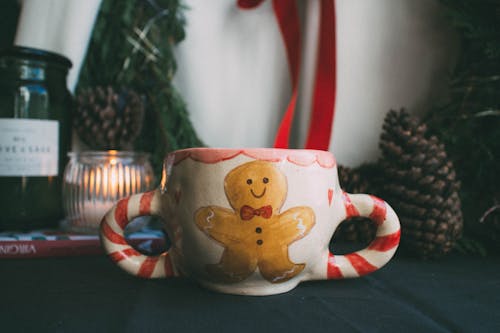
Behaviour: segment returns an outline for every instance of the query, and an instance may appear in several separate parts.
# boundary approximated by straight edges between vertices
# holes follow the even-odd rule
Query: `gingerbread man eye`
[[[263,183],[266,184],[269,182],[269,179],[266,177],[263,178]]]
[[[252,179],[247,179],[246,183],[249,185],[253,184],[252,183]]]

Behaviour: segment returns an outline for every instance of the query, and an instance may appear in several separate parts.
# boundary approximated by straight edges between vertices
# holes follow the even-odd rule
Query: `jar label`
[[[0,118],[0,176],[55,176],[58,174],[59,132],[59,121],[49,120]]]

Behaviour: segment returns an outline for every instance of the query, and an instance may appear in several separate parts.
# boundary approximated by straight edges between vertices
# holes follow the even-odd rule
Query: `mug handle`
[[[387,263],[394,255],[399,244],[401,232],[399,220],[393,209],[383,200],[375,196],[364,194],[350,194],[343,192],[342,199],[345,210],[345,216],[343,220],[357,216],[369,218],[377,227],[375,239],[364,249],[349,254],[341,255],[335,255],[328,251],[326,279],[338,279],[359,277],[373,272],[377,270]]]
[[[153,190],[153,191],[142,193],[132,195],[117,202],[108,212],[104,217],[100,226],[100,235],[101,243],[106,253],[117,265],[130,274],[144,278],[164,278],[176,275],[168,252],[161,253],[160,255],[150,256],[142,254],[128,244],[124,236],[124,230],[131,220],[140,216],[161,216],[160,190]]]

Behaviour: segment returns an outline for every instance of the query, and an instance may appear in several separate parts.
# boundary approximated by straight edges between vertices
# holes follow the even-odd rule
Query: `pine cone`
[[[81,140],[91,148],[99,150],[117,149],[132,149],[134,140],[137,138],[141,130],[144,116],[144,104],[142,99],[134,90],[122,89],[118,92],[112,87],[99,87],[84,89],[77,97],[77,110],[74,120],[74,127]]]
[[[404,110],[398,111],[390,111],[386,116],[381,137],[380,146],[382,153],[380,165],[384,173],[385,182],[382,188],[382,197],[388,201],[398,214],[402,227],[401,246],[416,255],[425,258],[432,258],[439,257],[449,252],[462,233],[463,223],[460,200],[458,194],[460,185],[457,179],[452,162],[448,160],[443,144],[434,136],[428,135],[426,124],[420,124]]]
[[[346,192],[355,194],[358,193],[373,193],[375,192],[372,185],[376,180],[369,175],[374,173],[369,171],[374,169],[375,165],[364,165],[358,168],[353,169],[338,165],[338,173],[340,185]],[[337,229],[333,237],[334,242],[338,240],[367,244],[374,239],[376,231],[376,227],[370,219],[362,217],[353,217],[342,222]]]

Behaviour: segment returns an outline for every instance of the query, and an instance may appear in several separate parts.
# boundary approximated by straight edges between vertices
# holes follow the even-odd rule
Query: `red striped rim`
[[[398,246],[400,240],[401,230],[399,229],[398,231],[392,234],[386,235],[387,236],[376,237],[369,246],[368,249],[383,252],[389,251],[390,250],[397,246]]]
[[[138,272],[137,271],[137,276],[145,278],[150,278],[154,270],[159,259],[159,257],[146,257],[145,261],[142,264]]]
[[[140,199],[139,214],[140,215],[147,215],[151,214],[151,204],[155,194],[154,190],[143,194]]]
[[[345,256],[349,261],[358,274],[361,276],[369,274],[377,270],[379,268],[369,263],[365,258],[360,255],[356,253],[351,253],[353,254],[349,254],[345,255]]]
[[[130,197],[120,200],[116,206],[114,217],[116,222],[120,227],[123,230],[129,222],[127,217],[128,211],[128,204]]]
[[[119,262],[132,256],[138,256],[142,255],[141,253],[132,248],[128,248],[123,250],[113,252],[109,254],[110,258],[115,262]]]
[[[346,219],[348,218],[360,216],[359,212],[354,205],[351,200],[349,196],[346,192],[343,192],[342,194],[342,198],[344,202],[344,204],[346,211]]]
[[[374,196],[369,196],[373,199],[374,205],[373,210],[369,217],[377,226],[380,226],[386,219],[387,209],[385,201],[381,199]]]
[[[110,241],[115,244],[125,245],[129,245],[128,244],[123,236],[113,231],[109,225],[107,220],[106,220],[102,223],[101,227],[101,231],[104,236]]]
[[[328,259],[327,274],[327,278],[330,279],[342,279],[343,275],[340,269],[337,265],[335,261],[335,256],[331,253],[329,253]]]

